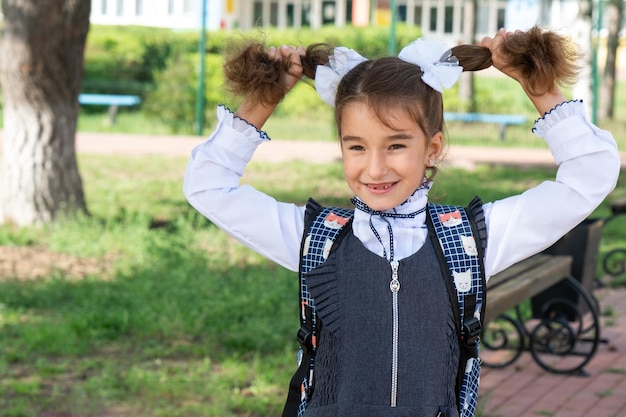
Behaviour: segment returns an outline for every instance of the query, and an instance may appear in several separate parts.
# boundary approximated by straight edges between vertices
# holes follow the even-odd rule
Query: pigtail
[[[290,71],[292,64],[288,57],[278,60],[271,59],[267,54],[265,44],[261,42],[249,42],[238,45],[231,44],[228,50],[223,69],[226,89],[238,97],[248,97],[264,104],[275,104],[281,101],[287,92],[282,82],[282,77]],[[328,62],[328,57],[332,52],[332,48],[325,44],[316,44],[307,48],[306,56],[302,60],[304,76],[314,79],[317,65],[322,65]]]
[[[575,82],[576,77],[580,69],[579,60],[580,54],[575,45],[570,39],[551,31],[542,29],[536,26],[527,31],[517,31],[508,35],[502,47],[502,54],[506,62],[505,69],[509,68],[520,75],[519,79],[525,89],[533,95],[541,95],[552,89],[555,84],[566,84]],[[458,58],[465,71],[476,71],[492,66],[491,55],[488,49],[483,47],[470,45],[461,45],[452,49],[452,54]]]
[[[463,67],[463,71],[479,71],[488,68],[492,66],[491,51],[487,48],[475,45],[459,45],[451,49],[453,55],[459,60],[459,64]]]

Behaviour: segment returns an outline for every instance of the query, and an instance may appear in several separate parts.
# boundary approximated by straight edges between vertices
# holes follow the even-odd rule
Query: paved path
[[[191,149],[205,138],[194,136],[160,136],[92,133],[78,133],[76,145],[78,153],[93,153],[149,155],[154,154],[182,157],[189,156]],[[554,162],[548,150],[544,148],[530,149],[494,147],[450,146],[447,151],[445,162],[457,166],[471,167],[477,164],[486,163],[527,166],[535,165],[553,166]],[[282,162],[292,160],[299,160],[311,162],[330,162],[339,160],[340,152],[338,144],[334,142],[272,140],[258,148],[254,156],[255,161]],[[622,152],[622,166],[626,169],[626,152]]]
[[[484,369],[481,378],[481,404],[483,408],[483,417],[536,417],[540,416],[559,417],[626,417],[626,289],[614,290],[602,289],[595,292],[600,302],[600,310],[613,309],[614,313],[609,317],[603,317],[601,336],[607,342],[600,344],[597,353],[584,369],[589,376],[561,375],[551,374],[545,371],[536,364],[528,352],[523,353],[518,361],[503,369]]]
[[[197,136],[135,135],[108,133],[93,133],[79,132],[76,138],[76,148],[78,153],[91,154],[150,155],[168,155],[174,157],[188,157],[192,148],[205,139]],[[550,153],[546,148],[527,149],[520,148],[487,147],[469,146],[449,146],[444,161],[447,164],[469,168],[482,163],[525,166],[553,166],[554,162]],[[279,162],[298,160],[317,163],[322,163],[340,160],[340,151],[337,143],[330,141],[301,141],[273,140],[257,148],[254,157],[254,161]],[[621,152],[622,166],[626,170],[626,152]],[[0,150],[2,143],[2,139],[0,130]]]

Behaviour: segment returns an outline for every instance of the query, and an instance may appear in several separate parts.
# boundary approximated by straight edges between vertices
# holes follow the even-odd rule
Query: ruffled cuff
[[[240,118],[235,116],[231,110],[221,104],[217,109],[217,114],[218,124],[214,131],[208,139],[194,150],[193,155],[197,152],[210,148],[213,155],[217,155],[220,161],[227,161],[225,165],[230,167],[241,175],[244,167],[251,159],[259,144],[269,140],[268,135],[246,121]]]
[[[564,102],[557,106],[536,122],[535,133],[545,140],[557,164],[599,151],[606,148],[602,142],[606,142],[604,135],[587,117],[585,108],[580,100]]]
[[[542,117],[536,120],[534,128],[532,130],[537,136],[544,138],[549,130],[563,121],[571,117],[578,116],[586,117],[586,110],[582,100],[572,100],[561,103],[548,112]]]
[[[217,114],[218,122],[234,129],[246,137],[253,142],[257,144],[270,140],[270,138],[266,132],[258,129],[256,127],[245,120],[237,116],[225,105],[222,104],[217,107]]]

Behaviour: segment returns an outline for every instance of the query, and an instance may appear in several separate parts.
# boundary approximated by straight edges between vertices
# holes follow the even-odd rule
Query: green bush
[[[127,26],[92,26],[89,33],[85,53],[85,71],[83,81],[83,90],[87,92],[117,94],[137,94],[142,96],[148,91],[155,81],[155,74],[166,66],[173,51],[186,52],[197,51],[198,34],[175,34],[172,30]],[[196,44],[195,49],[189,49],[192,44]]]
[[[157,116],[173,133],[190,134],[195,132],[198,79],[199,31],[176,32],[171,30],[128,26],[94,26],[90,29],[85,55],[84,92],[116,94],[139,94],[143,100],[141,108],[149,116]],[[318,30],[306,29],[257,29],[249,31],[219,31],[209,32],[206,37],[205,49],[207,53],[205,88],[205,120],[214,120],[214,109],[217,104],[225,103],[234,107],[236,104],[223,88],[222,57],[224,50],[230,43],[241,39],[263,41],[270,45],[292,44],[297,45],[309,45],[320,42],[348,46],[371,58],[387,55],[389,29],[384,27],[360,28],[326,26]],[[276,114],[287,116],[304,116],[326,120],[328,116],[327,106],[316,96],[310,86],[300,85],[284,100]],[[419,28],[398,24],[396,33],[397,49],[421,35]],[[101,111],[88,108],[88,112]]]
[[[338,28],[334,26],[325,26],[319,29],[304,28],[298,29],[284,29],[266,28],[247,31],[223,31],[208,34],[206,51],[221,53],[230,40],[249,39],[266,42],[267,45],[309,45],[317,43],[327,43],[338,46],[344,46],[354,49],[368,58],[375,58],[388,55],[388,41],[390,33],[389,28],[376,26],[372,27],[359,27],[347,26],[343,28]],[[421,29],[416,26],[409,26],[399,23],[396,27],[396,52],[411,41],[421,36]]]
[[[171,59],[179,60],[178,55],[194,54],[198,53],[199,31],[188,31],[176,32],[172,30],[131,26],[112,26],[92,25],[88,36],[85,54],[84,90],[88,92],[111,93],[131,93],[143,95],[154,84],[156,75],[166,67]],[[229,41],[242,38],[266,41],[268,45],[279,45],[283,44],[306,45],[321,42],[348,46],[371,58],[387,55],[389,29],[385,27],[358,28],[354,27],[337,28],[333,26],[326,26],[315,31],[309,28],[277,30],[272,28],[247,31],[211,31],[206,35],[205,49],[207,53],[222,54]],[[396,50],[420,35],[420,29],[414,26],[398,25],[396,32]]]
[[[163,71],[156,75],[156,87],[145,99],[144,110],[148,116],[155,116],[171,128],[172,133],[183,134],[191,134],[195,132],[196,128],[197,96],[199,80],[199,54],[174,54]],[[219,104],[227,102],[228,93],[223,88],[222,64],[223,60],[220,55],[206,54],[206,69],[204,95],[204,102],[205,120],[210,121],[214,120],[215,107]]]

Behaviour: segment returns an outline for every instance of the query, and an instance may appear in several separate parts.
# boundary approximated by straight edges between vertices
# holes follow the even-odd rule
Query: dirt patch
[[[19,247],[7,246],[0,246],[0,279],[11,279],[30,280],[48,277],[54,274],[61,274],[64,278],[75,279],[81,279],[91,275],[97,275],[107,279],[113,259],[102,260],[89,258],[81,258],[62,253],[52,252],[44,246],[23,246]]]

